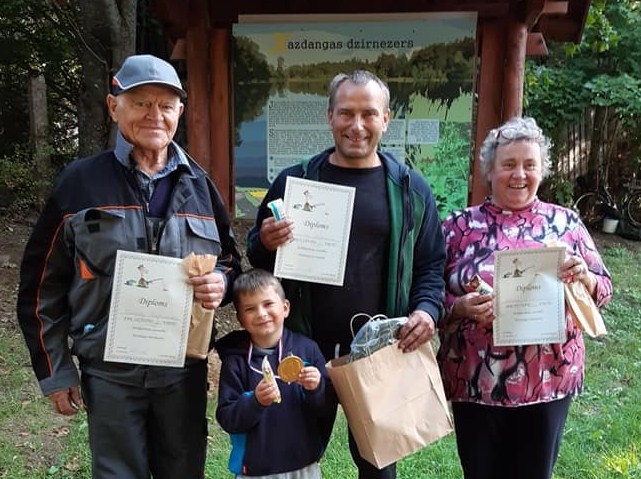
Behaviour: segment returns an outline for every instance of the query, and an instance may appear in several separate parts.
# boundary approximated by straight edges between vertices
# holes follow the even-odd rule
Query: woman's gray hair
[[[384,109],[388,111],[390,103],[390,92],[387,84],[371,72],[364,70],[356,70],[349,74],[340,73],[335,76],[330,83],[329,90],[328,110],[329,112],[333,111],[336,96],[339,88],[344,82],[348,81],[356,85],[366,85],[373,80],[382,90],[384,97]]]
[[[549,175],[551,164],[550,158],[551,140],[543,134],[541,129],[533,118],[529,117],[516,117],[509,120],[500,127],[490,130],[481,147],[480,154],[480,162],[481,172],[484,178],[493,170],[498,146],[512,143],[521,140],[533,141],[539,145],[542,164],[542,175],[544,178]]]

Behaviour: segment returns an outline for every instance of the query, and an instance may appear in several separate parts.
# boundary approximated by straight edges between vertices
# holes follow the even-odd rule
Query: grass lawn
[[[610,334],[601,341],[587,340],[587,376],[584,394],[573,401],[554,477],[556,479],[633,479],[641,476],[641,328],[641,252],[632,252],[619,246],[601,249],[602,255],[614,278],[615,298],[603,312]],[[23,341],[14,328],[0,324],[0,478],[84,479],[90,477],[89,455],[86,443],[86,417],[82,414],[71,420],[50,415],[48,402],[40,397],[34,383]],[[462,475],[456,453],[454,437],[451,435],[398,463],[399,479],[460,479]],[[321,464],[324,476],[329,479],[344,479],[356,476],[347,448],[344,416],[340,415],[330,446]],[[206,478],[221,479],[234,477],[226,469],[229,447],[228,437],[217,425],[213,417],[214,399],[210,405],[210,436]]]

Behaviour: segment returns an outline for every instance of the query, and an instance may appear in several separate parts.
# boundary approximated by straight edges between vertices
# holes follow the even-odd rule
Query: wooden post
[[[187,79],[187,90],[188,94],[186,115],[188,128],[187,137],[189,153],[207,172],[211,172],[212,158],[210,148],[210,128],[209,105],[210,101],[209,84],[209,21],[207,0],[189,0],[189,15],[185,41],[186,45]]]
[[[513,117],[522,115],[525,61],[526,55],[528,33],[526,24],[518,21],[511,21],[507,27],[506,50],[506,58],[504,72],[504,82],[503,111],[502,117],[505,122]]]
[[[477,84],[478,104],[473,168],[472,173],[472,185],[469,204],[478,204],[483,201],[489,190],[485,178],[481,175],[479,159],[480,148],[490,129],[498,126],[501,120],[503,77],[503,61],[505,48],[504,41],[504,27],[502,23],[494,21],[490,22],[479,23],[480,60],[480,69]]]
[[[210,129],[211,133],[210,148],[212,159],[209,171],[226,203],[231,216],[234,217],[235,201],[235,180],[232,150],[233,140],[232,124],[233,126],[231,82],[231,46],[232,34],[231,25],[225,26],[215,26],[211,29],[210,36],[211,42],[210,63],[211,67],[210,84],[211,97],[209,103],[211,124]]]

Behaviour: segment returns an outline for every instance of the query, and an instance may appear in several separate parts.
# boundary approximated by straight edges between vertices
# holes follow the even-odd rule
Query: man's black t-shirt
[[[356,190],[344,283],[342,287],[315,283],[312,287],[312,300],[313,310],[312,325],[314,338],[319,344],[326,358],[334,357],[336,344],[340,343],[341,347],[340,354],[347,354],[352,337],[349,320],[357,313],[365,313],[371,316],[385,312],[385,305],[388,266],[390,221],[384,167],[380,166],[366,169],[344,168],[327,163],[320,169],[320,181],[354,187]],[[355,332],[367,318],[361,318],[354,322]]]

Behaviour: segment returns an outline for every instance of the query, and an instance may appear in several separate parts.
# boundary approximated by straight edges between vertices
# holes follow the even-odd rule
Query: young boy
[[[237,478],[252,477],[287,479],[321,479],[321,473],[318,462],[326,446],[322,432],[324,424],[332,417],[337,399],[326,370],[324,357],[314,341],[284,328],[284,321],[289,313],[289,304],[279,281],[269,272],[257,268],[241,274],[234,282],[233,297],[237,317],[244,330],[231,332],[216,342],[216,349],[222,361],[216,417],[221,427],[231,435],[232,449],[228,466]],[[277,374],[282,360],[300,364],[302,359],[303,367],[285,382]],[[265,373],[265,356],[273,373]],[[281,368],[281,374],[285,375],[285,368]],[[292,355],[299,358],[287,358]]]

